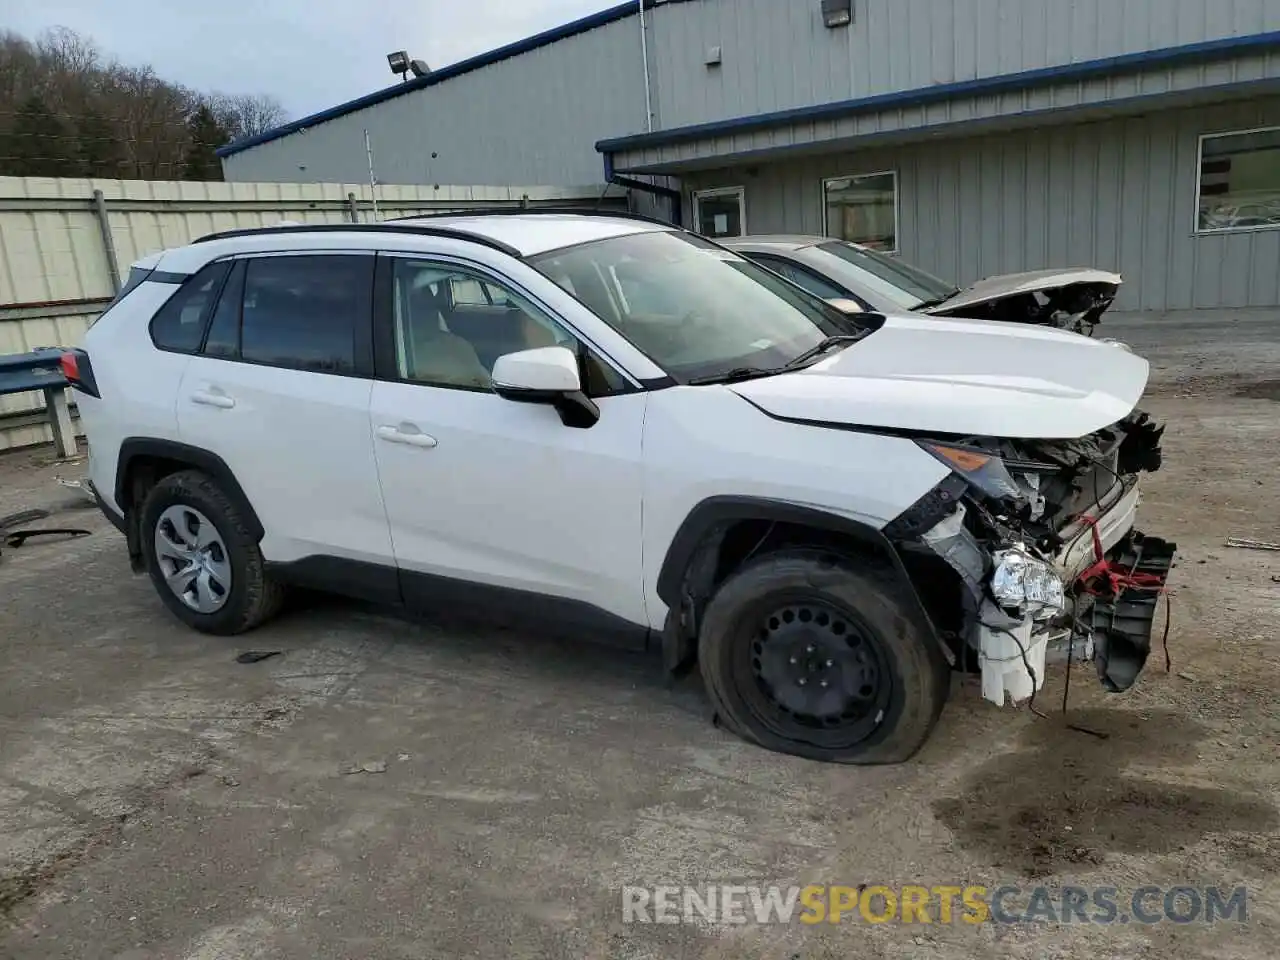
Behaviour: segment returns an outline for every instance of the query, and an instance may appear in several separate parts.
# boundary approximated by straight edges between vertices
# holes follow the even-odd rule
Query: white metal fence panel
[[[370,184],[172,182],[0,177],[0,355],[19,353],[46,346],[73,346],[109,301],[132,263],[143,256],[222,230],[269,225],[284,220],[308,223],[372,222],[375,218]],[[377,219],[486,207],[593,206],[603,202],[625,209],[625,192],[615,187],[546,187],[381,185],[377,187]],[[42,400],[37,393],[0,397],[0,450],[50,440],[49,430],[41,421]]]

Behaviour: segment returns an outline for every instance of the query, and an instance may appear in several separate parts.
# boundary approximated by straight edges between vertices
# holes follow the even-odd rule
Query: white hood
[[[937,315],[952,315],[967,308],[986,305],[1010,296],[1031,293],[1048,293],[1079,284],[1097,285],[1112,288],[1111,295],[1124,281],[1119,274],[1088,268],[1037,271],[991,277],[978,281],[936,307],[928,308],[922,312]]]
[[[1145,359],[1125,350],[1072,333],[1024,324],[958,320],[942,324],[921,316],[887,317],[883,327],[863,340],[800,371],[733,384],[730,388],[770,414],[793,420],[990,437],[1059,439],[1083,436],[1122,419],[1135,407],[1146,386],[1150,367]]]

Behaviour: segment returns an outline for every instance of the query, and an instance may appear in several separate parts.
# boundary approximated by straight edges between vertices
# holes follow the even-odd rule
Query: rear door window
[[[347,375],[356,373],[360,339],[370,335],[372,309],[373,255],[328,255],[271,256],[248,259],[246,268],[240,338],[240,358],[245,361],[295,369]]]
[[[206,323],[230,266],[226,261],[208,265],[182,284],[175,294],[163,305],[152,320],[150,327],[153,343],[162,350],[189,353],[197,351],[203,339]]]

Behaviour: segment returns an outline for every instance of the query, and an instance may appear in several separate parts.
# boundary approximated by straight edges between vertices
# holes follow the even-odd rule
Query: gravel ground
[[[1169,423],[1165,469],[1149,479],[1141,526],[1180,543],[1171,599],[1170,673],[1157,653],[1134,691],[1111,698],[1077,667],[1065,719],[1061,670],[1036,701],[1047,717],[986,706],[971,684],[958,684],[934,738],[911,764],[873,770],[819,765],[755,750],[712,727],[696,680],[669,687],[651,658],[413,623],[336,601],[307,602],[252,636],[222,641],[185,631],[165,613],[146,579],[130,576],[121,537],[53,476],[78,477],[82,464],[49,464],[44,450],[0,457],[0,514],[43,506],[90,537],[5,551],[0,576],[0,957],[228,960],[243,958],[611,957],[924,958],[1272,958],[1280,924],[1279,555],[1224,548],[1227,535],[1280,540],[1277,318],[1259,315],[1207,330],[1197,322],[1123,317],[1109,329],[1152,357],[1158,367],[1145,407]],[[1121,901],[1140,886],[1248,887],[1248,923],[1085,924],[623,925],[622,886],[672,883],[1045,886],[1118,887]],[[255,665],[235,661],[247,649],[283,651]]]

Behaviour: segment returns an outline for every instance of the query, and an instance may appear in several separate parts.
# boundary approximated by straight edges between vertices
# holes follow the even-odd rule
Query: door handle
[[[202,391],[195,391],[189,399],[194,403],[225,409],[232,409],[235,405],[234,399],[220,392]]]
[[[405,424],[399,427],[387,425],[379,426],[376,431],[378,437],[388,442],[404,444],[421,448],[433,448],[437,446],[438,441],[434,438],[413,428],[409,430],[403,429],[411,425]]]

